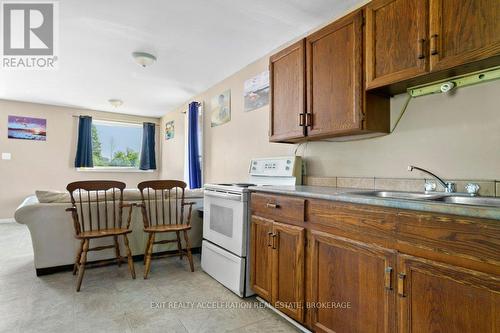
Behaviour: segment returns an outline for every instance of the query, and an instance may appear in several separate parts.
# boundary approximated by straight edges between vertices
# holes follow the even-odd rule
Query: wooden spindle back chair
[[[157,180],[141,182],[138,187],[141,193],[142,202],[141,207],[145,232],[149,234],[144,256],[145,265],[144,278],[146,279],[150,270],[152,252],[154,244],[163,244],[177,242],[178,252],[174,254],[179,256],[181,260],[184,253],[189,260],[191,271],[194,271],[193,261],[190,246],[188,232],[191,228],[191,219],[193,202],[185,202],[185,193],[186,183],[176,180]],[[176,233],[176,239],[171,239],[155,241],[155,233]],[[182,249],[181,239],[180,234],[182,231],[186,245],[186,250]],[[184,208],[187,207],[187,212]]]
[[[133,278],[135,279],[135,271],[127,235],[133,231],[130,228],[132,209],[132,204],[123,204],[123,192],[126,186],[126,183],[115,181],[80,181],[67,184],[67,190],[70,192],[72,207],[65,210],[71,212],[75,231],[75,238],[82,240],[76,258],[73,272],[74,276],[78,271],[77,287],[76,288],[79,292],[82,281],[88,252],[114,248],[118,265],[121,265],[122,260],[119,247],[118,237],[122,235],[127,254],[129,269]],[[89,245],[91,239],[103,238],[104,237],[113,237],[114,244],[105,246],[101,246],[90,248]],[[123,225],[123,216],[124,208],[129,208],[126,225]]]

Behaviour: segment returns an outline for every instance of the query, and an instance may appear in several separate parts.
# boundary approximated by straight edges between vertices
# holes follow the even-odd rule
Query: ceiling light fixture
[[[108,101],[112,106],[116,108],[122,105],[123,103],[123,101],[119,99],[109,99]]]
[[[153,55],[145,52],[133,52],[132,55],[137,64],[143,67],[145,67],[149,66],[155,62],[157,58]]]

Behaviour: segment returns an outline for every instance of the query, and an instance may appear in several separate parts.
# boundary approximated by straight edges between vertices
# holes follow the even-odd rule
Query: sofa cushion
[[[40,204],[41,203],[69,203],[71,202],[69,193],[67,192],[58,191],[52,190],[37,190],[36,189],[35,194]]]
[[[65,191],[45,190],[36,190],[35,193],[39,203],[71,203],[69,192]],[[124,189],[124,201],[140,201],[141,199],[140,191],[137,189]],[[186,190],[185,195],[186,198],[203,198],[203,189],[195,189],[193,190]],[[92,192],[90,198],[91,203],[96,200],[95,192]],[[101,201],[104,194],[101,195]]]

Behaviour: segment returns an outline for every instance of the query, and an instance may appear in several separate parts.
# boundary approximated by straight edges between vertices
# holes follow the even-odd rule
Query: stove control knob
[[[286,162],[287,164],[291,164],[291,160],[287,160]]]

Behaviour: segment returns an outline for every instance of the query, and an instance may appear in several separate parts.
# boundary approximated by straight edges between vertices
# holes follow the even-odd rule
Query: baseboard
[[[36,275],[39,276],[47,275],[62,272],[72,271],[74,266],[72,263],[67,265],[55,266],[51,267],[41,268],[36,268]],[[108,260],[103,260],[88,262],[85,269],[90,268],[101,267],[105,266],[116,265],[116,259],[106,259]],[[178,250],[172,250],[170,251],[165,251],[153,253],[152,258],[168,255],[174,255]],[[142,254],[132,256],[134,262],[140,261],[144,261],[144,255]],[[191,253],[196,254],[201,253],[201,247],[191,248]],[[124,259],[125,264],[127,259]]]

